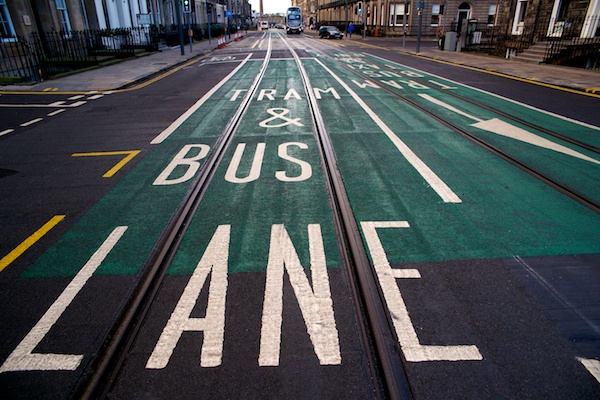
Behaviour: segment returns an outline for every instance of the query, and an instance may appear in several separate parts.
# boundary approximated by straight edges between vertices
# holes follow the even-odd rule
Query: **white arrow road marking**
[[[600,384],[600,361],[593,359],[588,359],[577,357],[577,358],[584,366],[594,377]]]
[[[569,148],[542,137],[498,119],[494,118],[486,121],[478,118],[458,109],[427,94],[418,94],[423,98],[435,104],[445,108],[451,111],[476,121],[478,121],[470,126],[485,130],[503,136],[507,137],[540,147],[555,151],[600,165],[599,161]]]

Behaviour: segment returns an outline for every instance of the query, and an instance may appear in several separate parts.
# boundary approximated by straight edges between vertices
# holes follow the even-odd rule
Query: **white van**
[[[261,30],[268,30],[269,28],[269,22],[267,21],[262,21],[261,20],[260,25]]]

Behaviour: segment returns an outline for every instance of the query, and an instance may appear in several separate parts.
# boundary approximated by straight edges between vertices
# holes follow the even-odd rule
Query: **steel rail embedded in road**
[[[92,370],[87,381],[82,384],[77,397],[83,399],[103,398],[107,396],[116,377],[157,294],[167,268],[172,260],[190,223],[208,188],[230,144],[243,116],[248,108],[251,100],[265,74],[271,53],[271,40],[261,68],[236,111],[215,144],[212,152],[192,182],[185,196],[155,245],[153,250],[143,269],[139,283],[133,291],[130,302],[124,309],[110,336],[110,340],[105,346],[96,362],[92,364]]]
[[[429,116],[478,145],[515,166],[556,190],[595,212],[600,214],[600,203],[559,182],[535,168],[521,161],[495,146],[486,141],[481,139],[455,124],[443,118],[439,115],[421,105],[407,97],[400,94],[388,87],[381,85],[380,87],[388,93],[399,99],[418,110]],[[373,84],[378,83],[368,75],[342,64],[344,68]],[[331,56],[324,54],[329,59],[335,61]],[[474,102],[473,104],[480,106],[481,104]]]
[[[377,360],[380,367],[386,394],[390,399],[412,399],[412,395],[391,326],[391,322],[387,313],[370,263],[361,236],[360,231],[349,201],[343,180],[337,168],[335,152],[328,134],[313,91],[311,83],[299,57],[284,38],[284,42],[290,50],[299,68],[306,92],[313,120],[315,133],[319,145],[327,187],[331,197],[331,203],[335,225],[342,254],[347,261],[345,265],[354,290],[356,287],[354,273],[358,281],[360,293],[355,293],[355,301],[360,301],[364,306],[367,315],[369,332],[377,351]]]

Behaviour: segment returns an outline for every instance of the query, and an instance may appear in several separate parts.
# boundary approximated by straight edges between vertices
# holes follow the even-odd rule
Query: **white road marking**
[[[56,370],[76,370],[83,359],[84,355],[62,354],[53,354],[33,353],[34,350],[59,319],[96,270],[120,239],[128,227],[123,225],[115,228],[106,240],[91,257],[47,311],[0,367],[0,373],[9,371]]]
[[[146,365],[146,369],[161,369],[166,367],[175,348],[184,331],[196,331],[203,332],[203,342],[201,352],[200,363],[201,367],[215,367],[221,365],[224,338],[225,318],[225,309],[227,286],[228,261],[231,225],[219,225],[216,230],[209,244],[196,267],[181,297],[161,335]],[[191,317],[195,305],[210,272],[211,277],[209,287],[208,302],[204,319]]]
[[[196,111],[218,90],[242,68],[253,54],[251,52],[234,70],[216,85],[199,100],[168,127],[150,142],[152,144],[158,144],[163,142],[167,138],[186,120]]]
[[[406,159],[429,184],[434,191],[442,198],[444,202],[451,203],[459,203],[463,202],[415,153],[392,131],[366,103],[338,76],[319,60],[316,60],[325,70],[339,82],[354,99],[367,113],[392,142],[400,152]]]
[[[577,358],[583,365],[592,375],[600,384],[600,361],[593,359],[586,359],[578,357]]]
[[[7,129],[5,130],[0,132],[0,136],[3,136],[12,132],[14,132],[14,129]]]
[[[548,115],[583,126],[600,131],[600,127],[596,126],[557,114],[511,99],[502,96],[497,94],[452,80],[435,74],[419,71],[424,74],[449,82],[453,84],[473,90],[520,106]],[[385,62],[394,64],[404,68],[415,69],[410,67],[397,63],[391,61],[384,58],[369,54],[363,53],[364,55],[379,59]]]
[[[412,269],[403,270],[392,268],[386,256],[385,251],[376,231],[377,228],[409,228],[409,223],[405,221],[386,221],[380,222],[366,221],[361,223],[362,230],[369,250],[380,286],[394,326],[399,343],[407,361],[412,362],[437,361],[480,360],[484,359],[475,345],[453,345],[445,346],[420,344],[418,337],[411,320],[405,303],[395,280],[397,278],[420,278],[419,270]]]
[[[39,122],[43,120],[43,118],[38,118],[31,120],[27,122],[20,124],[21,127],[26,127],[34,124]]]
[[[51,117],[61,113],[67,110],[63,109],[60,109],[58,110],[57,110],[47,114],[47,116]]]
[[[263,309],[259,361],[259,366],[279,366],[279,361],[283,312],[283,292],[284,270],[287,271],[290,282],[297,300],[316,354],[321,365],[341,365],[341,355],[339,345],[339,337],[334,316],[333,304],[331,296],[324,249],[320,225],[311,223],[308,227],[312,288],[289,235],[284,225],[272,225]]]
[[[419,96],[437,105],[447,109],[455,113],[477,121],[471,126],[526,143],[565,154],[574,157],[600,165],[600,161],[594,159],[576,151],[523,129],[496,118],[488,120],[483,120],[471,115],[427,94],[419,94]]]

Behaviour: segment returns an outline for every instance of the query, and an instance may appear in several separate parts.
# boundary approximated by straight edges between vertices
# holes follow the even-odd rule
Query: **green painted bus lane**
[[[380,85],[390,88],[397,93],[434,112],[445,120],[500,149],[520,161],[595,201],[600,201],[600,155],[506,119],[487,110],[430,87],[433,85],[426,86],[420,82],[430,83],[426,76],[419,77],[420,81],[414,81],[421,73],[413,70],[399,71],[394,65],[372,62],[367,63],[362,58],[343,58],[344,62],[356,68],[360,65],[360,72],[370,72],[369,76]],[[600,131],[554,117],[546,115],[547,119],[556,122],[560,121],[566,132],[587,130],[589,138],[600,137]],[[522,106],[520,113],[529,121],[528,115],[538,115],[542,113]],[[489,95],[486,103],[493,105],[497,98]],[[460,91],[462,86],[454,86],[452,91]],[[410,75],[402,75],[406,71]],[[568,123],[568,128],[563,126]]]
[[[127,231],[96,272],[97,274],[118,275],[136,274],[144,263],[160,234],[183,198],[194,174],[206,159],[214,143],[239,104],[230,100],[236,89],[247,89],[249,77],[256,73],[257,67],[250,66],[241,71],[239,80],[231,79],[157,147],[143,158],[132,170],[116,184],[114,188],[95,205],[62,238],[27,269],[23,277],[73,277],[117,226],[128,226]]]
[[[124,398],[138,383],[159,392],[172,380],[172,375],[190,376],[189,384],[201,391],[218,392],[221,398],[239,396],[239,383],[229,377],[244,376],[244,396],[251,398],[264,396],[264,388],[269,386],[269,396],[276,398],[297,397],[297,389],[315,398],[368,398],[372,389],[353,309],[347,278],[342,268],[320,158],[309,107],[297,67],[293,60],[271,60],[261,83],[197,211],[168,270],[159,299],[172,299],[152,319],[160,324],[160,331],[148,324],[149,340],[139,344],[124,367],[129,379],[121,385],[118,381],[112,394]],[[186,338],[203,339],[191,346]],[[137,375],[126,371],[146,370],[145,374]]]
[[[268,254],[270,232],[272,224],[284,224],[289,231],[306,237],[308,225],[314,223],[322,224],[321,230],[325,233],[326,243],[332,254],[330,266],[339,266],[336,244],[332,229],[330,212],[319,158],[318,147],[312,132],[312,123],[302,83],[295,69],[295,62],[271,60],[265,76],[216,175],[215,181],[211,185],[197,212],[169,273],[191,273],[196,263],[179,262],[190,251],[192,257],[197,257],[196,245],[187,245],[188,241],[203,243],[212,235],[218,225],[232,224],[232,230],[241,234],[232,237],[230,255],[231,259],[230,272],[264,271],[266,265],[264,259]]]
[[[358,53],[347,55],[340,54],[336,57],[359,70],[367,70],[369,74],[374,74],[373,79],[382,78],[377,76],[377,72],[383,72],[388,75],[383,77],[386,81],[394,80],[400,86],[406,89],[412,89],[406,82],[410,80],[414,82],[413,86],[419,87],[418,83],[433,88],[432,92],[439,91],[449,91],[514,116],[530,123],[570,138],[595,147],[600,147],[600,127],[593,126],[545,111],[530,106],[498,95],[465,85],[400,64],[364,53]],[[403,78],[404,84],[398,81],[398,74]]]
[[[378,88],[366,85],[354,74],[332,62],[325,62],[326,66],[353,90],[384,123],[437,174],[460,199],[458,203],[444,202],[415,170],[367,114],[348,94],[344,87],[318,63],[306,63],[314,86],[333,87],[345,101],[341,103],[333,101],[319,101],[325,121],[339,121],[344,123],[328,123],[327,128],[332,138],[338,162],[357,221],[407,221],[411,226],[406,229],[383,229],[380,234],[391,262],[436,261],[444,260],[561,254],[600,253],[600,237],[597,229],[600,217],[583,206],[567,198],[544,184],[426,116]]]

